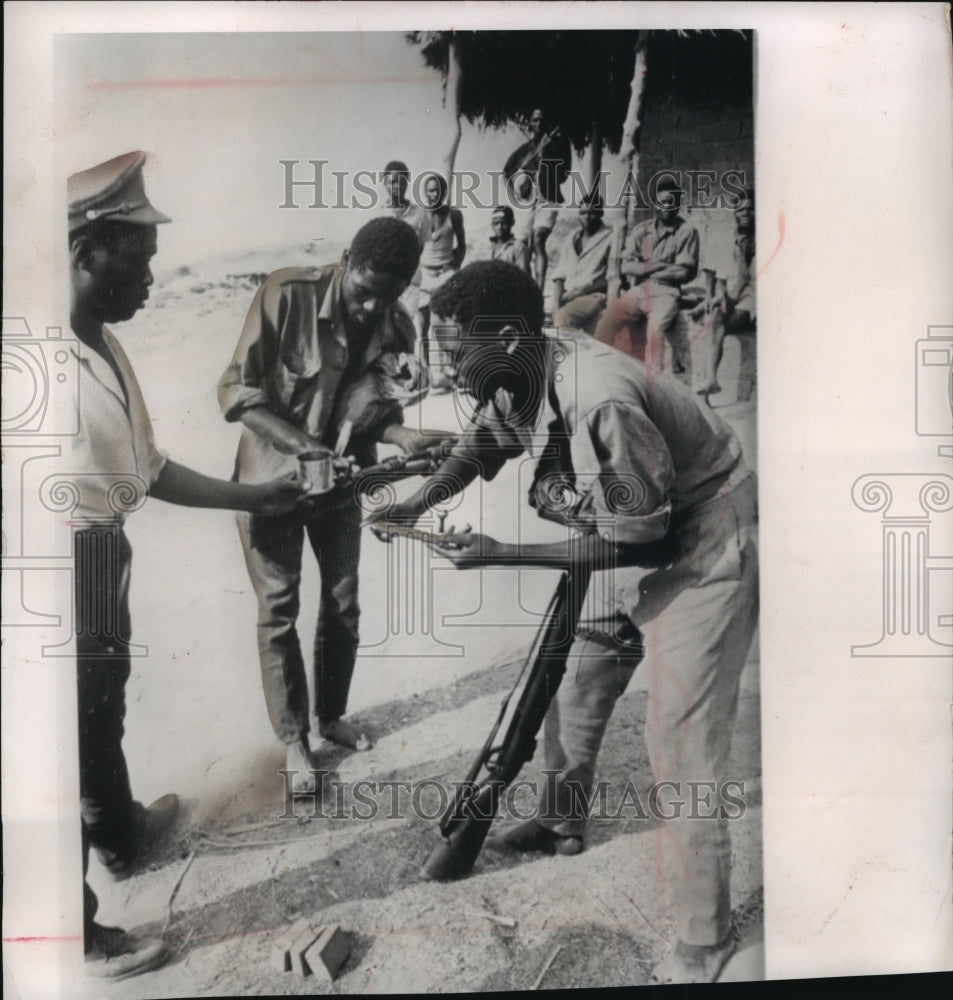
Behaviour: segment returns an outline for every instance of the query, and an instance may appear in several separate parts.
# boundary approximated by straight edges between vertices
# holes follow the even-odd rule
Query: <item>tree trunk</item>
[[[646,56],[646,32],[640,32],[635,48],[635,62],[630,94],[630,99],[624,124],[620,150],[623,166],[627,179],[630,175],[637,186],[638,179],[639,155],[636,145],[636,137],[639,128],[647,65]],[[637,205],[635,197],[629,197],[625,206],[622,224],[618,227],[610,261],[610,274],[609,301],[618,295],[622,278],[621,269],[622,257],[629,233],[633,227]]]
[[[447,74],[445,84],[445,104],[449,99],[454,115],[455,127],[450,146],[445,161],[445,175],[452,188],[455,159],[462,135],[462,119],[460,109],[460,95],[463,76],[459,60],[459,56],[456,43],[451,35],[448,45],[448,57]]]
[[[588,167],[588,190],[592,190],[597,181],[602,165],[603,144],[601,128],[598,120],[593,120],[590,132],[590,151]]]

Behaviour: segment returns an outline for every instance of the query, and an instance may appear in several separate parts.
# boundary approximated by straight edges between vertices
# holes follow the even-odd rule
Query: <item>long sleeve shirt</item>
[[[476,463],[483,479],[493,479],[506,461],[529,449],[538,457],[559,456],[548,468],[565,476],[580,497],[587,516],[602,529],[611,529],[617,542],[648,543],[665,537],[672,516],[686,513],[723,491],[730,477],[744,468],[740,443],[729,426],[709,409],[699,406],[688,387],[609,347],[584,336],[565,333],[547,346],[545,397],[534,428],[517,425],[512,399],[502,390],[479,410],[455,450],[456,456]]]
[[[660,262],[685,266],[688,271],[685,281],[690,281],[697,275],[699,260],[699,238],[697,230],[686,222],[681,216],[677,216],[672,225],[664,224],[656,219],[650,219],[637,225],[630,236],[624,255],[625,259],[640,262]],[[651,284],[677,289],[683,282],[649,276],[645,281]]]

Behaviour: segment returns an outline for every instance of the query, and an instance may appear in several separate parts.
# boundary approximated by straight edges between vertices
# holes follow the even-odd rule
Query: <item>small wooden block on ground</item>
[[[320,936],[310,946],[304,954],[304,964],[315,976],[332,982],[349,955],[351,944],[349,937],[337,924],[320,927]]]
[[[310,920],[306,917],[301,917],[286,929],[272,944],[271,959],[272,967],[278,971],[283,972],[291,971],[292,966],[292,947],[300,936],[310,929]]]
[[[298,975],[302,977],[308,976],[310,972],[305,956],[309,949],[317,942],[321,935],[322,927],[309,925],[295,940],[291,947],[291,969]]]

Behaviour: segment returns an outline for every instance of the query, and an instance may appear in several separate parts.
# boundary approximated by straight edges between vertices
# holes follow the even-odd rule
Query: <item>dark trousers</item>
[[[315,515],[303,524],[297,517],[269,518],[239,513],[237,520],[248,572],[258,600],[258,643],[263,689],[269,717],[277,737],[287,744],[306,736],[309,731],[308,686],[296,623],[300,608],[299,592],[304,538],[306,534],[319,567],[321,592],[314,648],[314,712],[320,722],[332,722],[345,714],[359,638],[358,567],[360,554],[361,510],[350,491],[342,490],[326,495]]]
[[[129,593],[132,549],[120,525],[113,522],[73,530],[81,816],[84,876],[87,868],[89,846],[97,847],[106,862],[127,860],[134,843],[135,818],[138,804],[134,802],[122,746],[125,711],[125,685],[131,672],[128,645],[131,632]],[[89,933],[96,908],[96,897],[84,882],[84,928],[88,947]]]

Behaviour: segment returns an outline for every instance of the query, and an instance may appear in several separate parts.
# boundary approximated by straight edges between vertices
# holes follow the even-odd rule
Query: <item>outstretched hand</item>
[[[500,543],[490,536],[479,533],[468,532],[443,536],[439,542],[429,543],[433,551],[447,559],[460,569],[489,565],[497,562],[501,549]]]
[[[295,473],[289,473],[283,476],[260,485],[254,508],[255,513],[265,516],[280,516],[308,506],[310,484]]]
[[[406,455],[416,455],[444,443],[453,444],[457,439],[451,432],[436,430],[426,430],[416,431],[410,428],[403,426],[392,428],[389,433],[389,440],[398,445]]]

